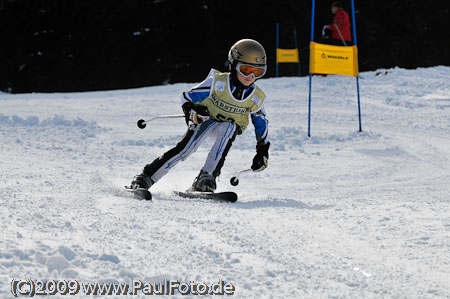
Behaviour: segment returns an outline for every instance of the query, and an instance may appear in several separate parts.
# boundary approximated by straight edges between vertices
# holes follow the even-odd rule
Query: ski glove
[[[185,115],[186,124],[188,125],[191,120],[194,124],[198,124],[203,122],[209,119],[209,112],[207,107],[206,106],[196,105],[191,102],[187,102],[182,105],[182,108]]]
[[[270,142],[266,143],[268,144],[257,144],[256,146],[256,150],[257,152],[254,158],[253,157],[253,162],[251,168],[254,172],[258,172],[263,170],[268,167],[268,158],[269,156],[268,151],[270,146]]]

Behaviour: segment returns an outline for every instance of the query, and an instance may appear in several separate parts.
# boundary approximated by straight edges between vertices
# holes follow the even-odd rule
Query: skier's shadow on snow
[[[245,209],[252,209],[272,207],[282,207],[293,208],[313,210],[322,210],[334,207],[334,205],[310,205],[300,201],[291,199],[269,198],[267,199],[261,200],[249,201],[245,202],[239,201],[233,204],[233,207]]]

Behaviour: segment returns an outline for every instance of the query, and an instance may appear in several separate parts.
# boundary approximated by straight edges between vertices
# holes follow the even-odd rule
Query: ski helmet
[[[256,65],[267,65],[266,59],[266,55],[265,51],[263,47],[260,43],[255,40],[251,39],[242,39],[237,42],[233,45],[229,51],[228,55],[228,59],[230,63],[233,68],[239,62],[241,62]]]

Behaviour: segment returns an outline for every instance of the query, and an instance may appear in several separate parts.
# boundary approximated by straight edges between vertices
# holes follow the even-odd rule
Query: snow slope
[[[228,157],[218,184],[219,190],[234,190],[240,195],[239,202],[232,204],[176,198],[171,191],[188,189],[203,163],[208,149],[205,145],[187,161],[179,165],[153,188],[154,202],[137,201],[120,190],[144,165],[176,144],[185,131],[184,119],[158,120],[141,131],[136,126],[136,120],[162,114],[180,114],[179,100],[181,92],[190,88],[191,83],[107,92],[0,95],[0,297],[9,299],[11,279],[76,279],[80,281],[107,281],[128,282],[134,279],[150,282],[172,279],[213,283],[221,279],[235,284],[237,298],[450,298],[450,68],[442,66],[415,70],[394,69],[375,77],[376,72],[362,73],[361,86],[363,133],[358,133],[356,95],[354,78],[333,76],[313,78],[312,138],[306,137],[308,78],[277,78],[260,80],[259,84],[269,97],[266,107],[270,123],[271,149],[268,169],[261,173],[242,176],[240,186],[231,187],[228,180],[236,171],[249,167],[254,153],[255,139],[251,129],[237,139]]]

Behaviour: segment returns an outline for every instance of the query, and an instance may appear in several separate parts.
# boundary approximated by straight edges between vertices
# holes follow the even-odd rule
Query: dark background
[[[257,1],[229,0],[62,0],[0,0],[0,90],[16,93],[25,92],[78,91],[129,88],[180,82],[198,82],[204,78],[211,67],[226,71],[227,53],[232,44],[242,38],[252,38],[261,42],[267,50],[269,67],[268,76],[275,76],[275,23],[280,22],[280,48],[294,48],[292,27],[296,26],[300,50],[302,75],[307,75],[310,36],[311,0]],[[439,65],[450,65],[449,52],[449,0],[429,0],[377,1],[355,0],[360,69],[362,71],[394,67],[412,68]],[[322,25],[331,23],[330,0],[316,0],[315,36],[320,38]],[[280,76],[293,76],[297,75],[297,65],[283,63],[280,67]],[[344,8],[351,16],[350,0],[343,0]]]

